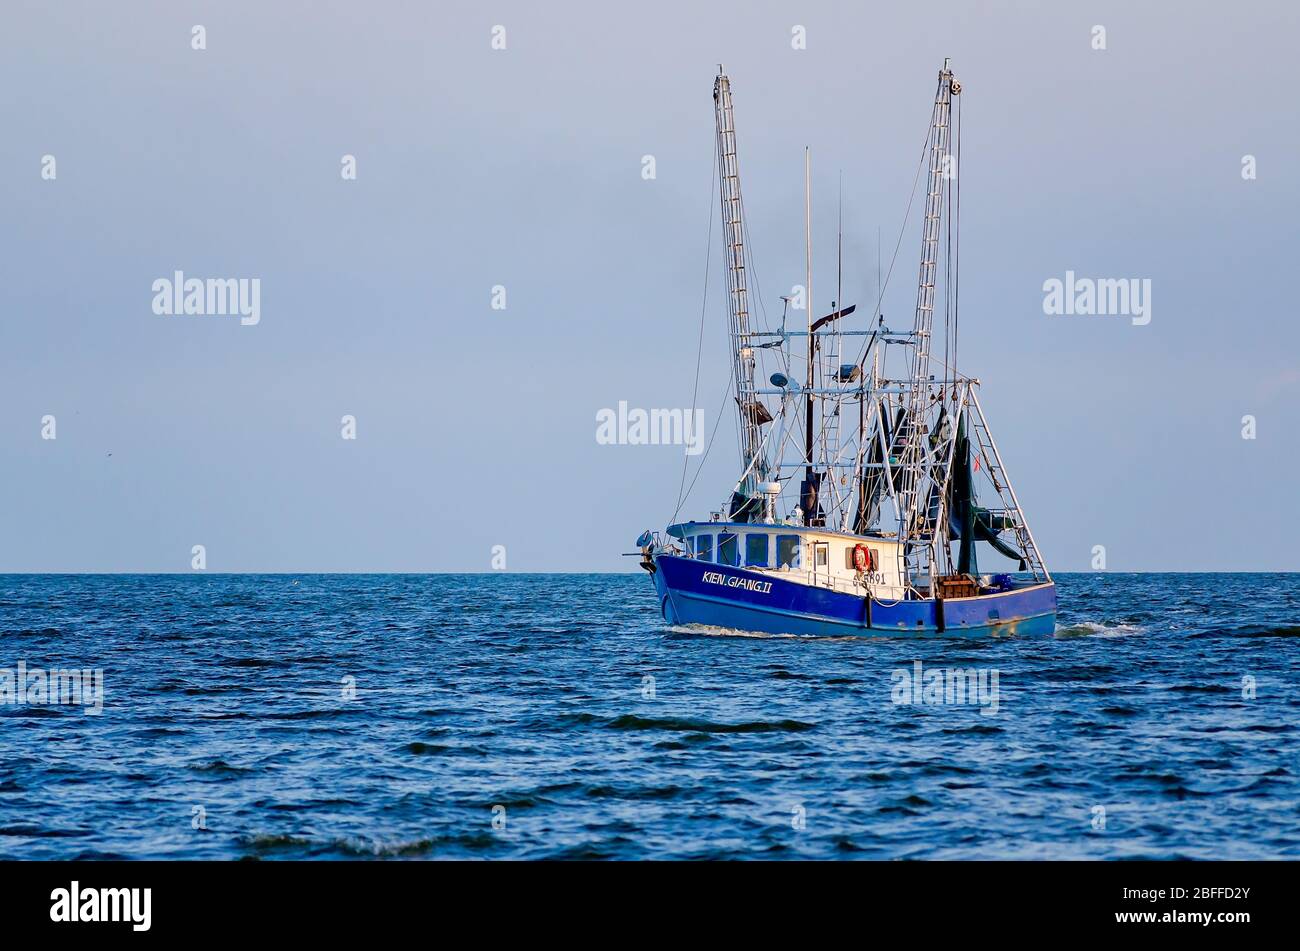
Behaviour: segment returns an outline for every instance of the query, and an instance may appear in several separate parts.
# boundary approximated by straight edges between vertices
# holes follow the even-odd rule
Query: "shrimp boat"
[[[928,167],[914,323],[907,331],[886,327],[879,301],[863,327],[850,324],[856,308],[832,301],[829,314],[813,320],[810,165],[805,151],[806,298],[785,298],[780,328],[763,329],[750,311],[749,275],[752,271],[740,181],[730,80],[721,66],[714,85],[718,178],[735,404],[738,412],[740,475],[717,509],[703,521],[675,521],[662,532],[646,531],[637,540],[642,565],[652,577],[666,622],[791,635],[923,636],[1051,633],[1055,629],[1056,593],[976,396],[980,381],[956,371],[958,175],[960,156],[960,87],[946,60],[939,74],[928,134],[917,174]],[[787,324],[792,302],[807,311],[807,325],[792,330]],[[936,287],[945,293],[936,307]]]

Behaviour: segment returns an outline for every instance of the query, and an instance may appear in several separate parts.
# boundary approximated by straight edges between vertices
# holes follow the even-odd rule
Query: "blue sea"
[[[369,859],[1236,859],[1300,857],[1300,574],[1083,574],[1058,576],[1061,610],[1056,636],[991,639],[793,638],[665,626],[646,575],[502,575],[0,575],[0,689],[24,664],[26,687],[0,699],[0,858]],[[102,711],[82,703],[53,703],[30,690],[34,670],[100,671]],[[975,671],[984,690],[919,689],[936,672]]]

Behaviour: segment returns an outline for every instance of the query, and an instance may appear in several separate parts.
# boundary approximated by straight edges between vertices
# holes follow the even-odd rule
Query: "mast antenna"
[[[810,168],[810,148],[805,146],[805,232],[806,270],[805,301],[807,320],[807,347],[805,401],[805,477],[801,486],[800,501],[806,525],[816,525],[819,506],[818,480],[813,465],[814,441],[814,425],[813,390],[815,386],[815,346],[812,287],[811,187]]]

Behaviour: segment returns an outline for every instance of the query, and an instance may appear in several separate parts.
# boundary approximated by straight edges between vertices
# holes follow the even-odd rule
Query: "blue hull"
[[[665,620],[673,624],[699,624],[748,631],[815,636],[961,636],[1050,634],[1055,631],[1056,591],[1051,582],[994,594],[962,599],[887,602],[784,580],[775,575],[670,555],[656,556],[654,580]]]

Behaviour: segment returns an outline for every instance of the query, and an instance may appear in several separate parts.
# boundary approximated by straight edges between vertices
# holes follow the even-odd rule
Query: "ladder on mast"
[[[727,272],[729,308],[729,328],[732,341],[736,395],[740,417],[740,430],[743,472],[742,491],[748,499],[757,496],[757,484],[768,475],[766,461],[758,458],[763,451],[761,425],[772,418],[758,401],[755,384],[755,360],[751,336],[745,263],[743,207],[739,178],[733,110],[729,79],[720,65],[714,88],[716,128],[717,132],[722,232]]]
[[[901,462],[902,476],[899,494],[900,538],[905,542],[902,548],[906,583],[912,584],[924,571],[933,590],[937,538],[942,528],[928,509],[928,428],[926,424],[930,408],[930,354],[936,279],[943,201],[947,185],[947,162],[953,76],[946,59],[939,77],[931,124],[927,190],[915,320],[910,384],[902,427],[905,446]]]

